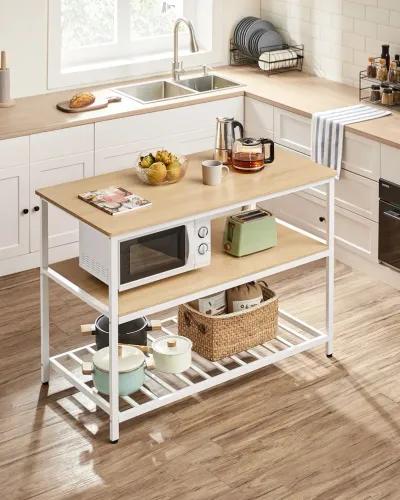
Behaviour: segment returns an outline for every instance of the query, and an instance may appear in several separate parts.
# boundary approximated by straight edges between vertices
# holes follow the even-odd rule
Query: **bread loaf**
[[[77,94],[76,94],[71,98],[69,104],[71,109],[72,108],[82,108],[90,105],[94,103],[95,99],[95,96],[90,92],[81,92]]]

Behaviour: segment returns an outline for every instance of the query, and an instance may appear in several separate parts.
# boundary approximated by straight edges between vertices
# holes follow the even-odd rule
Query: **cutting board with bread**
[[[70,100],[61,102],[56,105],[57,109],[64,112],[71,113],[77,113],[102,109],[107,107],[109,103],[120,102],[122,97],[116,95],[107,97],[105,96],[96,96],[90,92],[81,92],[74,95]]]

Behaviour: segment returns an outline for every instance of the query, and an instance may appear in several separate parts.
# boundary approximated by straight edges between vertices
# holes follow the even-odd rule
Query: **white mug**
[[[203,184],[207,185],[214,186],[221,184],[222,179],[229,173],[229,168],[221,163],[220,161],[214,160],[207,160],[202,162],[202,172]]]

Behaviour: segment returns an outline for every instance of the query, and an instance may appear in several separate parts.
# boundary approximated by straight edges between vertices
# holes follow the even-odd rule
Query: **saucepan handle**
[[[82,365],[82,374],[85,375],[91,375],[93,372],[93,364],[90,362],[83,362]]]
[[[152,331],[161,330],[162,328],[162,322],[158,320],[151,320],[149,323],[151,330]]]
[[[85,324],[80,326],[81,332],[82,334],[86,334],[89,333],[94,334],[95,330],[95,325],[93,324]]]

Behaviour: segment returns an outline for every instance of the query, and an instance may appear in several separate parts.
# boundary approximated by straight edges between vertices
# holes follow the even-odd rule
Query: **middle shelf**
[[[225,218],[219,218],[212,222],[212,260],[209,266],[119,293],[119,322],[123,323],[142,316],[156,313],[216,292],[254,280],[260,279],[328,256],[329,251],[326,244],[278,221],[278,245],[270,249],[240,258],[232,257],[224,252],[222,242]],[[108,306],[108,287],[79,267],[78,259],[72,259],[52,265],[48,272],[49,277],[102,313],[107,314]]]

